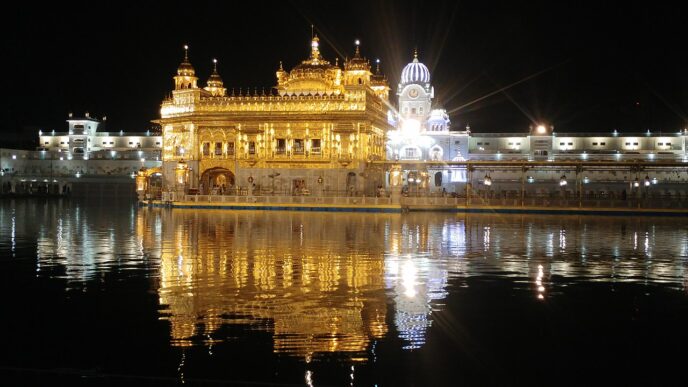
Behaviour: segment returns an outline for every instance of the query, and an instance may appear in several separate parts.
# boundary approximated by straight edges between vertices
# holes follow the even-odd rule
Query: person
[[[442,196],[445,197],[447,196],[447,193],[446,188],[442,188]]]

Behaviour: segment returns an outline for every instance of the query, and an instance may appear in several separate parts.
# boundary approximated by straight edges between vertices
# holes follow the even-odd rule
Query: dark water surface
[[[0,385],[45,384],[90,385],[246,385],[381,386],[663,384],[681,381],[688,335],[687,261],[688,257],[688,219],[632,217],[418,214],[350,214],[201,210],[139,209],[129,202],[90,203],[74,201],[6,200],[0,203],[0,284],[2,293]]]

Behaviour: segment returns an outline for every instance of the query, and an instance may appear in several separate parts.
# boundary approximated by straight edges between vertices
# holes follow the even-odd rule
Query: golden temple
[[[162,101],[160,123],[163,133],[162,167],[163,185],[166,189],[206,194],[247,190],[268,193],[293,193],[315,191],[367,192],[384,183],[382,173],[366,173],[369,162],[385,159],[385,133],[392,128],[388,121],[388,98],[390,89],[386,79],[379,71],[373,72],[369,61],[361,56],[358,43],[354,56],[344,61],[343,68],[336,60],[334,65],[322,56],[317,35],[312,37],[309,57],[289,71],[284,70],[281,61],[276,74],[277,85],[268,92],[249,91],[228,94],[214,60],[214,68],[205,88],[198,87],[198,78],[188,56],[188,48],[174,78],[175,87],[170,97]]]

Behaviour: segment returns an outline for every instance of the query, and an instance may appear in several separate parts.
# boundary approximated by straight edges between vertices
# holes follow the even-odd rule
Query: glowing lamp
[[[538,125],[536,129],[536,132],[539,134],[546,134],[547,132],[547,130],[545,126],[543,125]]]
[[[567,180],[565,175],[562,175],[560,179],[560,183],[559,181],[560,186],[562,186],[562,187],[567,185]]]

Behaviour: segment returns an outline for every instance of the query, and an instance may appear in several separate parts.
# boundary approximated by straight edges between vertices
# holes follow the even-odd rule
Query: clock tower
[[[420,125],[420,130],[425,132],[427,122],[431,112],[431,101],[434,96],[434,90],[430,84],[430,74],[428,68],[418,60],[418,55],[416,51],[412,62],[403,69],[400,82],[398,89],[399,105],[399,114],[401,121],[410,120],[416,120]]]

